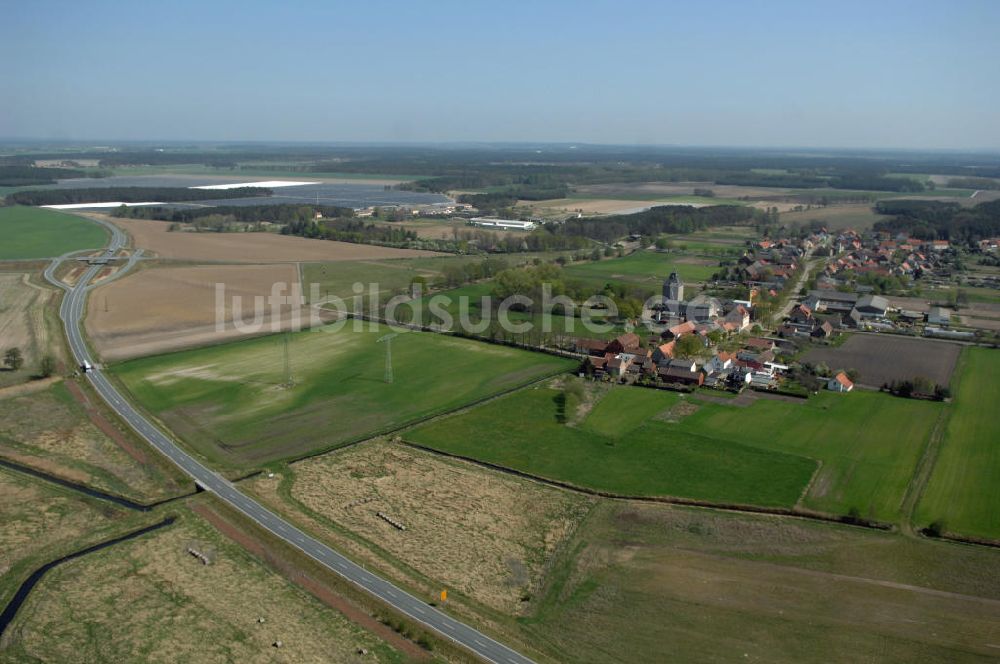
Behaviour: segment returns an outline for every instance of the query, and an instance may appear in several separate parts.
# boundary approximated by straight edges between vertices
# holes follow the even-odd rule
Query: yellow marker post
[[[441,591],[440,596],[441,601],[447,601],[447,590],[445,589]]]

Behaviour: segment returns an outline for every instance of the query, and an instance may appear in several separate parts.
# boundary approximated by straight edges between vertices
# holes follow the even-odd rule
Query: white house
[[[732,367],[734,354],[723,352],[719,352],[710,359],[704,366],[706,373],[711,374],[729,371]]]

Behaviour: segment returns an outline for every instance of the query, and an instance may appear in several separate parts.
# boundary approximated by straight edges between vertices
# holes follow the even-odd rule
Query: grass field
[[[4,367],[0,371],[0,388],[29,380],[38,373],[40,360],[47,354],[55,356],[59,354],[53,340],[50,324],[55,317],[55,305],[46,311],[56,294],[54,289],[41,287],[35,281],[41,279],[40,275],[33,275],[23,272],[0,272],[0,353],[11,347],[20,348],[25,363],[19,371],[11,371]]]
[[[406,434],[407,439],[423,445],[590,488],[629,495],[674,496],[713,501],[790,507],[794,505],[816,468],[816,463],[808,458],[750,447],[736,442],[710,438],[647,417],[655,410],[665,411],[676,405],[680,397],[674,393],[657,393],[653,403],[643,403],[639,410],[647,419],[629,418],[616,403],[611,416],[634,428],[625,436],[604,435],[604,423],[572,427],[560,423],[557,400],[560,391],[546,387],[538,387],[505,397],[464,414],[433,422]],[[586,420],[601,419],[603,411],[595,409]],[[621,388],[621,392],[635,392],[641,388]],[[496,432],[488,437],[479,434],[484,431]]]
[[[582,264],[571,264],[565,268],[566,277],[598,281],[617,280],[638,283],[650,283],[664,280],[673,272],[677,272],[684,281],[692,282],[708,280],[718,269],[718,259],[714,257],[705,257],[681,255],[674,253],[661,253],[646,250],[636,252],[627,256]]]
[[[524,599],[538,593],[547,565],[593,504],[593,499],[485,469],[472,464],[377,439],[301,462],[280,470],[281,480],[259,476],[250,485],[255,492],[278,510],[295,518],[308,514],[318,525],[311,530],[335,540],[336,531],[346,529],[377,551],[406,578],[430,579],[449,588],[452,601],[462,596],[507,614],[520,615],[532,606]],[[379,511],[393,516],[407,527],[403,534],[376,516]]]
[[[685,242],[689,240],[697,241],[701,240],[727,244],[745,245],[745,241],[756,238],[755,230],[751,227],[747,226],[724,226],[720,227],[714,227],[688,234],[673,237],[677,242]]]
[[[538,388],[513,395],[463,414],[432,423],[407,434],[407,438],[424,445],[578,485],[629,495],[669,495],[696,499],[787,507],[797,504],[815,469],[820,468],[800,504],[804,507],[842,515],[855,508],[864,516],[892,522],[899,518],[902,499],[942,404],[901,400],[877,393],[858,392],[848,395],[821,394],[806,402],[759,399],[748,407],[701,402],[669,392],[623,387],[611,389],[577,428],[559,423],[555,389]],[[485,439],[474,432],[485,430],[505,432]],[[516,421],[508,417],[511,411],[520,414]]]
[[[0,231],[4,239],[0,246],[0,259],[28,259],[53,257],[76,250],[101,248],[106,242],[107,233],[100,226],[75,216],[45,209],[17,206],[0,208]]]
[[[850,228],[859,231],[869,229],[877,221],[883,219],[883,215],[876,214],[870,205],[864,204],[847,204],[816,207],[808,210],[784,212],[779,215],[782,223],[808,224],[814,221],[818,221],[831,230],[839,230]]]
[[[391,385],[383,381],[386,346],[375,342],[389,329],[365,323],[363,331],[354,331],[352,322],[341,330],[330,327],[288,335],[288,355],[294,384],[288,388],[285,370],[283,335],[140,359],[114,366],[113,370],[137,399],[196,449],[217,462],[241,466],[294,456],[352,440],[481,398],[573,366],[573,361],[430,333],[404,333],[392,340],[392,357],[395,380]]]
[[[40,391],[0,398],[0,457],[63,478],[140,502],[152,502],[185,490],[175,478],[152,461],[152,453],[135,442],[127,451],[90,419],[82,406],[75,400],[66,384],[57,384]]]
[[[60,565],[43,577],[18,613],[0,654],[3,661],[94,662],[319,662],[348,663],[361,661],[404,662],[400,653],[297,587],[292,585],[185,509],[174,525]],[[208,556],[212,564],[204,565],[187,551],[191,546]],[[371,653],[363,660],[356,652],[363,647]],[[283,642],[280,650],[271,645],[278,640]]]
[[[559,660],[588,663],[661,661],[666,651],[674,661],[826,663],[831,661],[872,662],[984,662],[996,657],[995,644],[1000,622],[996,600],[1000,599],[1000,578],[995,572],[1000,556],[996,551],[916,540],[895,535],[796,520],[606,500],[593,510],[562,558],[550,571],[550,583],[533,616],[521,620],[524,641],[539,645]],[[938,590],[957,594],[940,597]]]
[[[118,528],[118,522],[125,517],[124,511],[73,492],[4,468],[0,470],[0,534],[0,606],[4,607],[19,586],[36,567],[86,545],[80,542],[93,543],[112,530]]]
[[[958,385],[936,463],[917,511],[918,522],[927,523],[939,519],[944,521],[946,530],[961,534],[1000,540],[1000,424],[993,409],[1000,401],[1000,352],[990,349],[969,347],[963,351],[957,374]]]
[[[425,277],[432,285],[447,266],[460,266],[469,263],[481,263],[485,258],[481,256],[454,256],[443,255],[415,258],[403,258],[383,260],[343,261],[318,263],[307,263],[302,266],[302,277],[304,292],[309,297],[311,284],[316,284],[319,288],[320,299],[335,296],[347,300],[355,295],[352,288],[355,283],[364,284],[366,297],[369,284],[376,283],[380,294],[408,292],[410,283],[417,276]],[[531,263],[536,258],[545,261],[550,261],[564,254],[559,252],[511,254],[498,257],[513,267]]]
[[[846,395],[824,392],[802,403],[761,399],[745,409],[716,404],[706,404],[677,425],[707,436],[738,440],[754,447],[819,459],[823,465],[801,504],[806,507],[828,512],[843,514],[855,507],[865,517],[893,522],[900,517],[901,501],[943,404],[901,399],[878,393],[857,390]]]

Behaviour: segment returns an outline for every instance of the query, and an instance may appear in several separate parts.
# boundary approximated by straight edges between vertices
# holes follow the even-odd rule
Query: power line
[[[391,333],[380,337],[377,341],[377,343],[385,343],[386,347],[384,381],[388,384],[392,384],[394,380],[391,352],[391,339],[399,335],[395,333]]]

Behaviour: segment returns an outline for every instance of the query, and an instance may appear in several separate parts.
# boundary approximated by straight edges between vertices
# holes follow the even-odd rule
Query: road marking
[[[227,480],[209,470],[193,457],[180,449],[174,440],[140,415],[106,378],[99,367],[86,377],[100,396],[134,429],[150,444],[169,458],[194,479],[260,525],[274,532],[273,526],[284,533],[292,532],[291,538],[308,554],[309,545],[318,550],[318,554],[309,554],[320,562],[338,554],[313,539],[287,526],[284,520],[270,513],[230,484]],[[75,287],[63,285],[68,294],[58,312],[68,335],[72,353],[78,361],[91,360],[81,332],[81,321],[87,295],[94,285],[89,283],[101,270],[95,266],[90,269]],[[359,584],[375,595],[382,593],[399,601],[394,587],[377,576],[358,572]],[[442,628],[456,633],[461,626],[464,635],[457,637],[464,643],[474,635],[484,636],[472,628],[446,617],[442,621],[440,615],[435,622],[439,621]],[[126,238],[113,228],[113,243],[106,253],[112,256],[124,243]],[[344,571],[358,566],[333,557],[331,562]],[[478,646],[488,650],[492,646],[478,638],[474,638]],[[427,617],[427,612],[419,606],[411,608],[417,614]],[[507,657],[507,661],[514,664],[531,660]],[[129,258],[126,271],[136,262],[137,253]],[[53,272],[58,262],[46,269],[46,277]],[[391,603],[401,610],[410,600],[401,604]],[[288,536],[285,541],[291,542]]]

